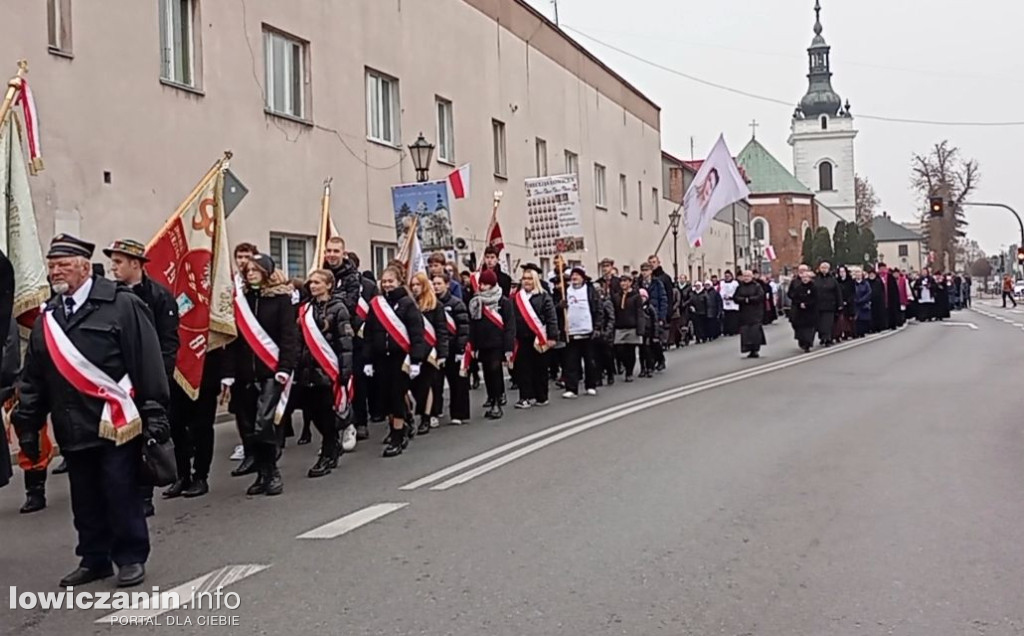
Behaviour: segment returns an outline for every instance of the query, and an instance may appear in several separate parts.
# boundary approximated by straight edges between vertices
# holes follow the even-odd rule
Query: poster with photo
[[[584,234],[579,202],[579,187],[577,174],[554,176],[526,179],[527,207],[528,225],[530,232],[530,241],[536,256],[541,257],[551,256],[560,253],[585,251]]]
[[[418,218],[417,232],[424,253],[454,249],[454,236],[449,203],[449,194],[447,180],[422,183],[397,185],[392,187],[393,204],[397,241],[399,246],[404,245],[414,216]]]

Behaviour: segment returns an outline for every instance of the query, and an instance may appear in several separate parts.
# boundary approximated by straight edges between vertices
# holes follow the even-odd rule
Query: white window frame
[[[371,242],[371,267],[374,274],[375,278],[379,280],[388,263],[396,258],[399,249],[397,243],[377,242]]]
[[[71,0],[47,0],[47,28],[48,50],[52,53],[62,53],[69,56],[72,51],[72,21]]]
[[[619,179],[620,203],[620,211],[622,215],[627,216],[628,214],[628,180],[626,174],[620,174]]]
[[[367,68],[366,75],[367,138],[371,141],[397,148],[401,146],[399,80],[386,74]]]
[[[538,137],[535,141],[535,143],[536,177],[544,177],[549,175],[548,169],[547,146],[547,141]]]
[[[302,120],[308,120],[307,111],[307,68],[308,42],[264,25],[263,32],[265,63],[265,109],[272,114]],[[276,42],[281,42],[283,46],[289,47],[286,51],[291,62],[283,62],[285,67],[281,71],[282,95],[283,104],[275,104],[277,83],[275,80],[276,70],[274,62],[274,50]],[[293,69],[296,51],[298,55],[298,69]],[[298,102],[296,107],[296,97]]]
[[[566,174],[574,174],[579,175],[579,155],[569,150],[564,150],[565,158],[565,164]]]
[[[763,246],[771,244],[770,224],[766,218],[762,217],[754,217],[750,223],[750,237],[752,241],[757,240],[762,241]],[[764,234],[763,238],[759,239],[756,236],[756,231],[755,229],[759,223],[764,225]]]
[[[652,199],[652,207],[654,214],[654,224],[660,224],[660,195],[658,187],[653,187],[651,201]]]
[[[277,268],[287,279],[296,277],[305,279],[312,266],[313,253],[315,237],[311,236],[275,232],[271,232],[269,242],[271,255],[274,259]],[[289,255],[292,244],[299,244],[303,246],[305,255],[303,266],[300,271],[292,271],[289,262]],[[274,256],[273,246],[275,241],[279,242],[280,250],[278,255]]]
[[[606,166],[595,162],[594,167],[594,180],[595,206],[602,209],[607,210],[606,172]]]
[[[437,147],[438,153],[437,158],[439,162],[451,165],[455,165],[455,148],[453,114],[453,105],[451,101],[436,95],[435,100],[435,107],[437,118]]]
[[[195,29],[196,21],[197,0],[158,0],[160,15],[161,79],[174,84],[195,88],[197,84],[196,61],[196,43],[197,33]],[[179,10],[185,8],[184,14]],[[177,22],[175,16],[177,10]]]
[[[494,159],[494,175],[501,178],[507,178],[507,156],[506,133],[506,126],[504,122],[496,119],[492,119],[492,139]]]

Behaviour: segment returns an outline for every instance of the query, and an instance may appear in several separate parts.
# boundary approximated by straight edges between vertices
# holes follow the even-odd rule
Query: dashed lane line
[[[387,515],[406,507],[409,503],[379,503],[350,514],[306,532],[297,536],[296,539],[334,539]]]

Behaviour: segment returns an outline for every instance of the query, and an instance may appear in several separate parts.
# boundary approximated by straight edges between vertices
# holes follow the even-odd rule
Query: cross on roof
[[[749,125],[751,127],[752,131],[752,139],[756,139],[756,130],[759,126],[755,118]]]

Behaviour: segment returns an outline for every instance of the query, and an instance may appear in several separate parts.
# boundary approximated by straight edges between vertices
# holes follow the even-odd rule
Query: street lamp
[[[410,152],[413,164],[416,171],[416,180],[420,183],[428,181],[428,173],[432,156],[435,146],[427,141],[421,132],[415,142],[408,147]]]
[[[673,236],[673,266],[675,281],[679,281],[678,256],[678,238],[679,226],[682,216],[678,207],[669,215],[670,224]]]

